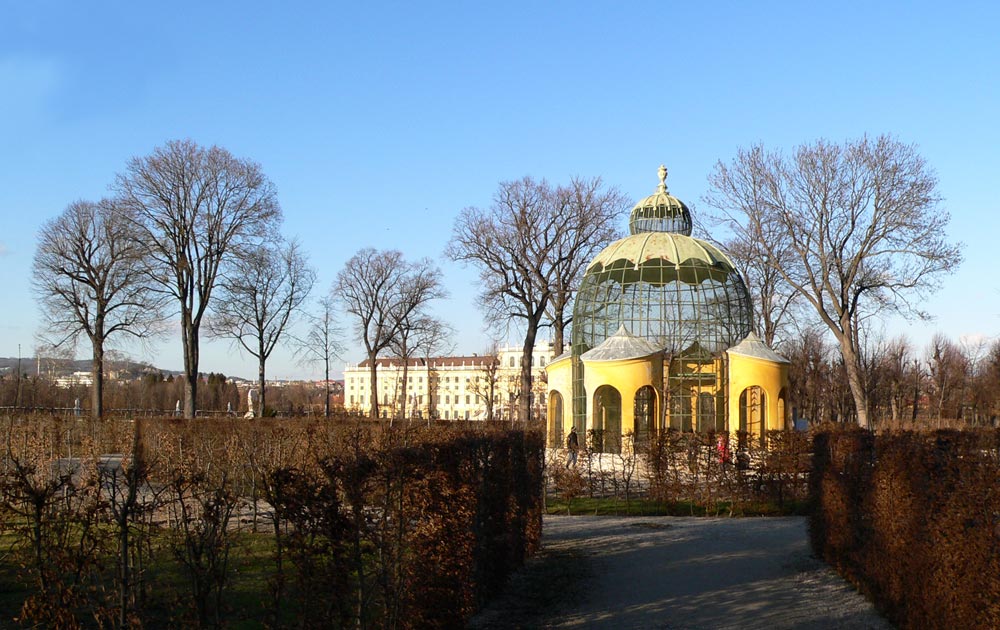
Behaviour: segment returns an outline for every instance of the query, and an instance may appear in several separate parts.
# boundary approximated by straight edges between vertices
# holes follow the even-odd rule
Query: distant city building
[[[91,372],[87,371],[76,371],[69,375],[60,376],[55,379],[55,386],[62,388],[67,388],[75,386],[91,386],[93,383],[93,376]]]
[[[377,359],[377,371],[380,414],[384,417],[398,417],[402,414],[405,400],[405,415],[410,417],[452,420],[487,420],[488,400],[492,392],[494,420],[508,420],[516,414],[522,352],[521,347],[506,347],[499,350],[497,355],[484,355],[410,358],[405,381],[403,360],[396,358]],[[370,363],[366,360],[358,364],[346,366],[344,372],[344,408],[364,415],[370,413],[371,380]],[[545,368],[556,354],[551,343],[544,342],[536,345],[532,355],[533,388],[531,404],[533,418],[545,418]]]

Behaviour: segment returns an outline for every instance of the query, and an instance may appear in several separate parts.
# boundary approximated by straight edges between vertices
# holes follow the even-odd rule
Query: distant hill
[[[22,357],[20,360],[21,372],[29,376],[33,376],[39,373],[55,377],[68,375],[78,371],[90,371],[92,362],[88,359],[67,360],[63,359],[50,359],[44,358],[39,361],[34,357]],[[138,378],[143,374],[153,372],[176,376],[181,375],[181,371],[161,369],[147,363],[128,360],[124,361],[111,361],[105,360],[105,370],[122,373],[125,378],[131,377]],[[0,357],[0,374],[15,373],[17,369],[18,361],[17,357]]]

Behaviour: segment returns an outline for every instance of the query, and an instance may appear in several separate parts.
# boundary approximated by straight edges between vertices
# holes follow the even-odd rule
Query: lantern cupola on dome
[[[644,232],[671,232],[689,236],[692,232],[692,218],[689,209],[682,201],[668,193],[666,185],[667,170],[665,166],[661,164],[658,171],[660,183],[655,193],[643,199],[636,204],[631,213],[629,223],[629,230],[632,235]]]

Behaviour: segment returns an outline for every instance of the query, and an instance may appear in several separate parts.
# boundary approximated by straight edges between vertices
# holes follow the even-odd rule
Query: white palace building
[[[496,355],[484,355],[410,358],[404,384],[403,360],[396,358],[377,359],[378,394],[381,416],[397,417],[402,416],[405,396],[405,415],[413,418],[455,420],[486,420],[490,391],[493,399],[493,420],[509,420],[516,412],[522,347],[502,347]],[[360,363],[346,365],[344,371],[344,405],[346,410],[367,415],[370,411],[370,363],[366,360]],[[556,355],[550,342],[536,344],[532,357],[533,378],[532,415],[534,419],[545,419],[546,367]]]

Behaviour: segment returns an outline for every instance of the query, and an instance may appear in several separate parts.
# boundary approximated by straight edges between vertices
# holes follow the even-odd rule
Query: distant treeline
[[[172,414],[183,397],[183,377],[151,371],[134,380],[108,380],[103,387],[106,413],[113,415],[155,415]],[[28,376],[18,379],[13,375],[0,376],[0,409],[11,410],[15,408],[31,411],[46,411],[70,414],[79,400],[82,415],[87,415],[91,403],[89,386],[83,385],[60,387],[51,379],[45,376]],[[217,415],[229,412],[240,415],[246,411],[246,389],[239,388],[222,374],[210,373],[202,375],[200,387],[197,392],[199,414]],[[280,387],[269,387],[268,413],[275,415],[322,415],[325,390],[306,382]]]

